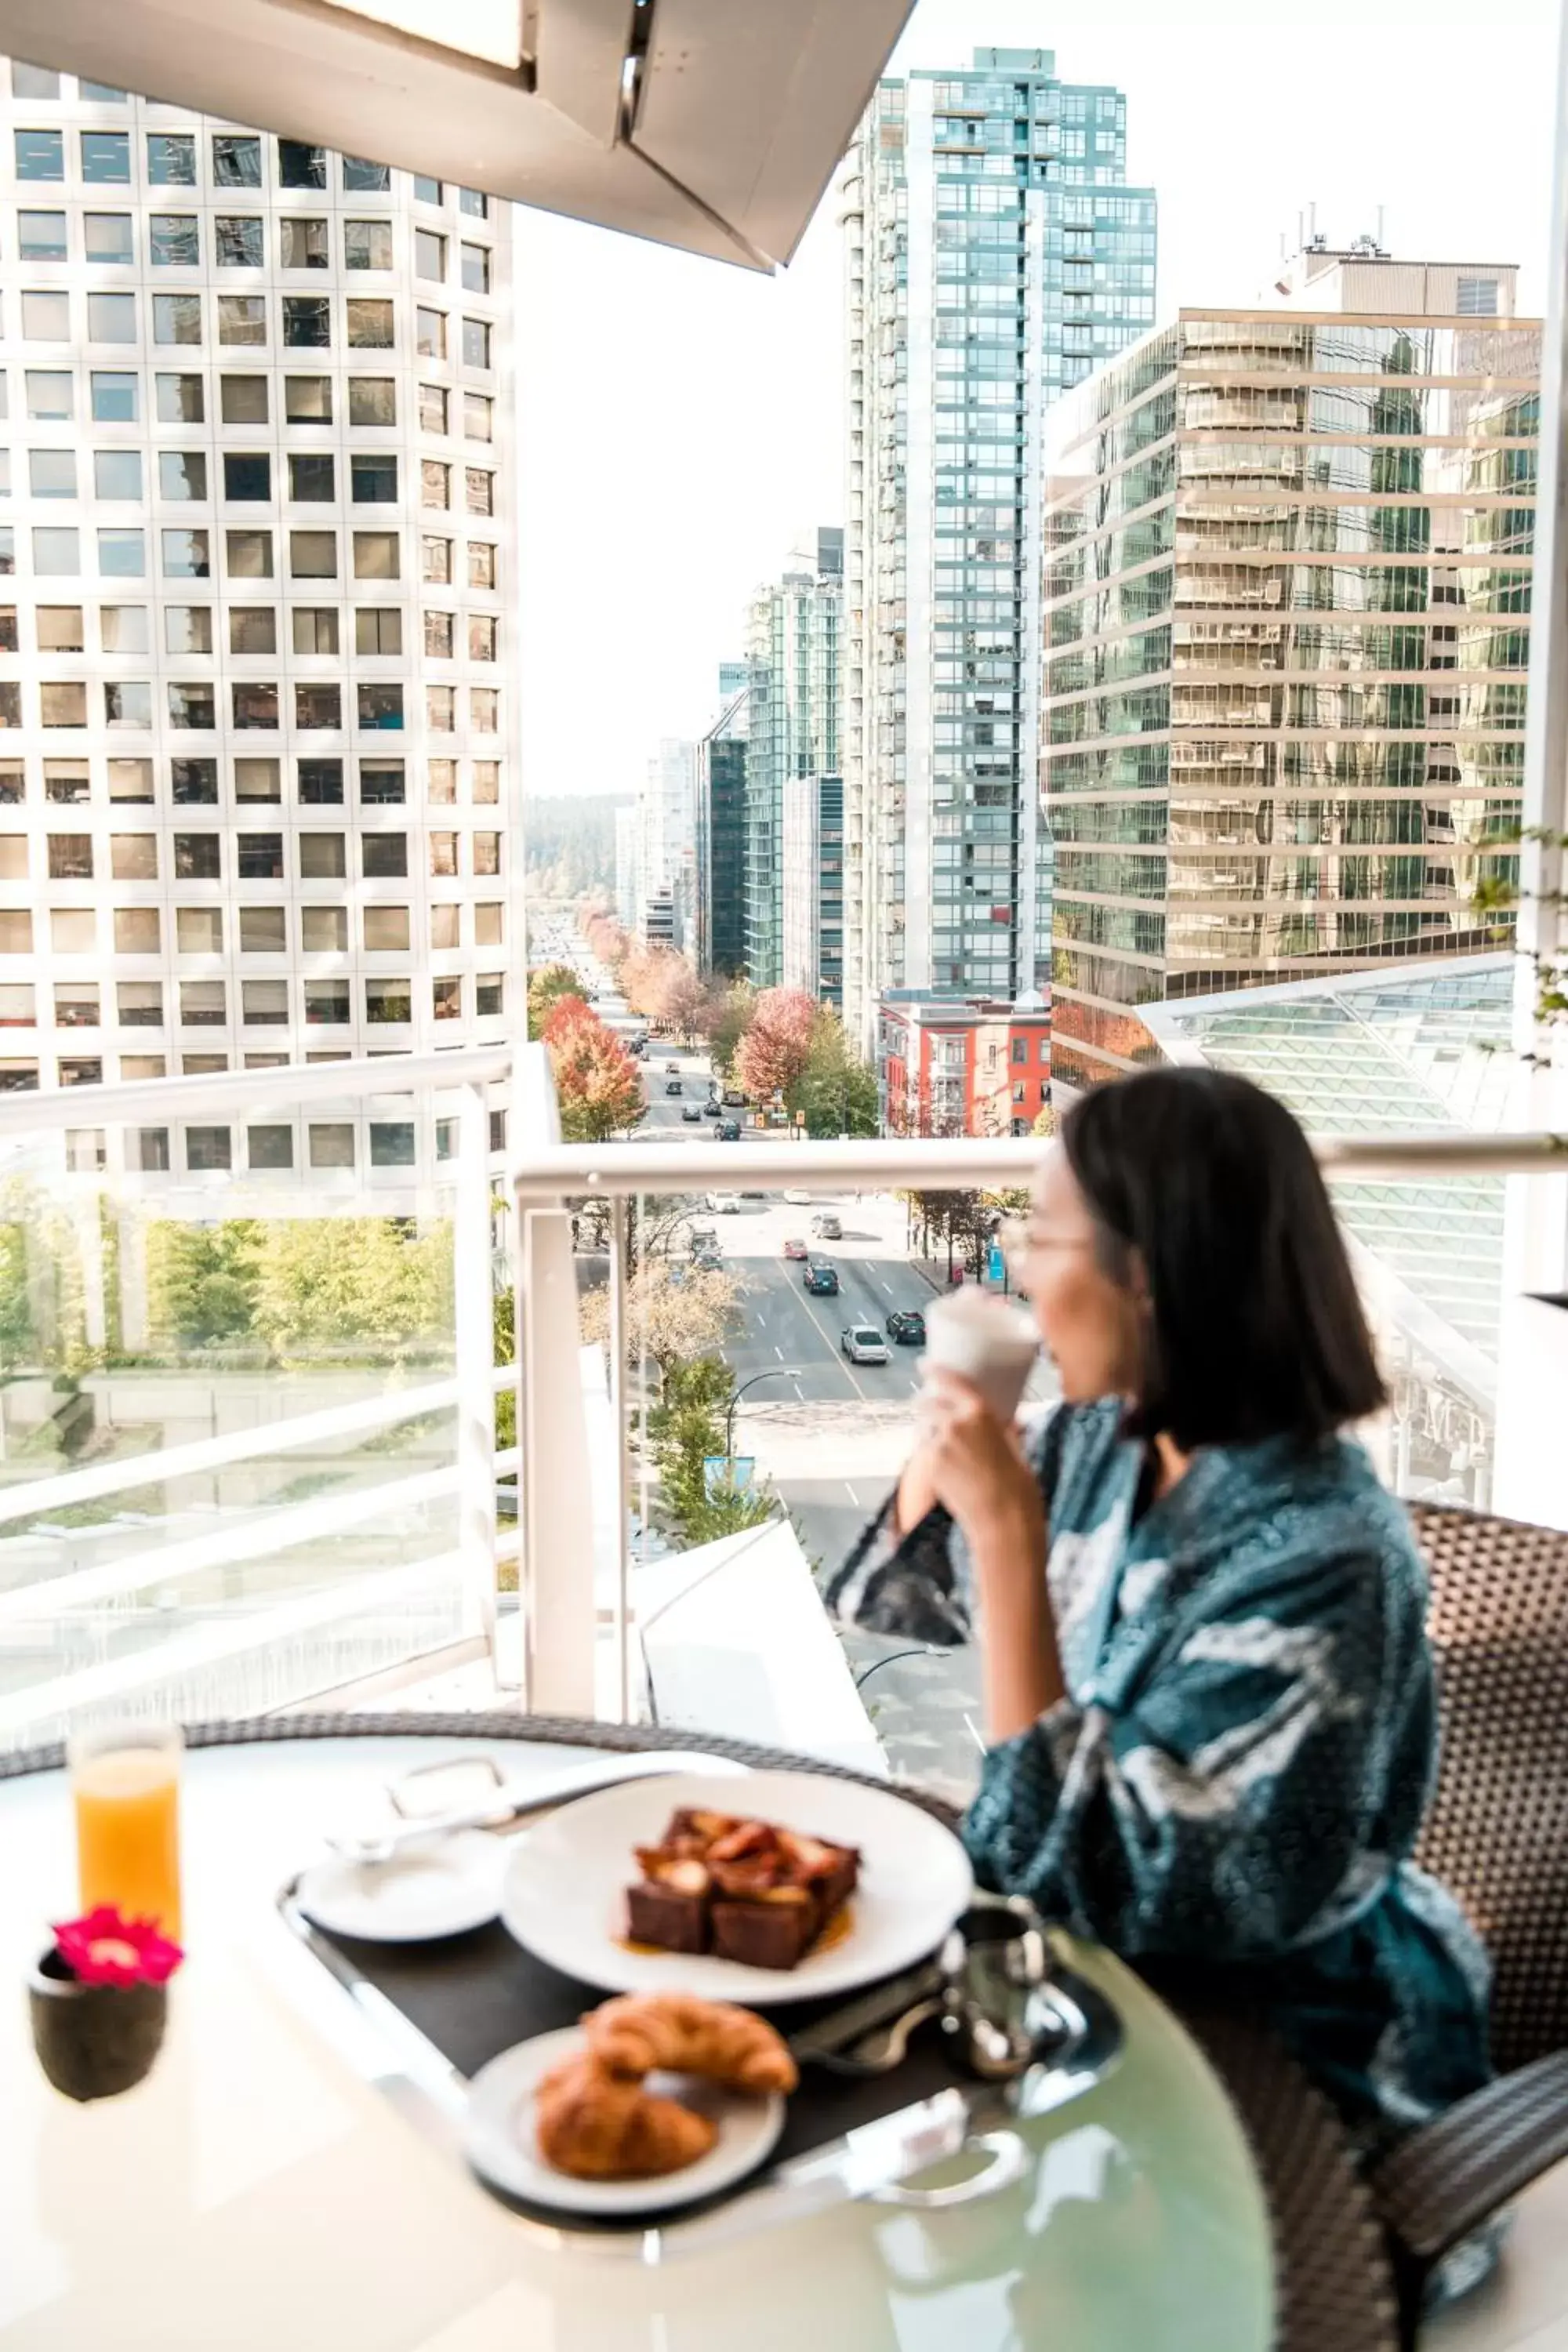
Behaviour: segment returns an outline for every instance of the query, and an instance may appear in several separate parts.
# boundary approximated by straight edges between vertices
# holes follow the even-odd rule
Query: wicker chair
[[[1492,2051],[1500,2079],[1411,2137],[1376,2170],[1370,2184],[1393,2242],[1405,2344],[1415,2344],[1421,2290],[1430,2268],[1450,2248],[1568,2152],[1568,1534],[1456,1509],[1416,1507],[1412,1518],[1433,1580],[1431,1630],[1438,1673],[1442,1742],[1438,1782],[1415,1856],[1458,1895],[1486,1939],[1493,1960]]]

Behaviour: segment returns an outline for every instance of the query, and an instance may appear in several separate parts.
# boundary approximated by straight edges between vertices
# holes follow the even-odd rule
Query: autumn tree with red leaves
[[[599,1143],[640,1122],[646,1108],[639,1070],[634,1058],[580,996],[563,995],[555,1001],[542,1031],[555,1081],[563,1141]]]

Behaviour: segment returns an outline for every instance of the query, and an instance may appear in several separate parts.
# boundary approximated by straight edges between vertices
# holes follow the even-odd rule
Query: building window
[[[107,763],[110,802],[119,803],[153,803],[153,797],[152,761],[146,757],[111,757]]]
[[[391,184],[389,166],[367,160],[344,156],[342,160],[342,184],[345,191],[388,192]]]
[[[289,497],[295,502],[331,502],[335,497],[335,472],[333,457],[329,453],[290,454],[289,460]]]
[[[460,246],[461,282],[466,290],[489,294],[491,280],[491,260],[489,247],[481,245],[465,242]]]
[[[449,584],[452,577],[451,565],[451,541],[444,538],[426,535],[421,541],[422,577],[426,583],[433,584]]]
[[[493,591],[497,584],[497,551],[492,543],[480,541],[470,541],[468,546],[468,585]]]
[[[222,980],[189,980],[179,982],[181,1024],[185,1026],[206,1025],[222,1025],[226,1018],[226,986]]]
[[[426,725],[429,731],[452,732],[455,729],[455,689],[448,686],[426,685]]]
[[[476,804],[494,804],[499,803],[500,765],[500,761],[476,760],[472,764],[472,782],[471,797]]]
[[[452,657],[454,617],[450,613],[426,609],[423,616],[424,648],[426,657],[447,659]]]
[[[0,909],[0,954],[31,954],[33,950],[32,913],[26,909]],[[90,938],[88,943],[90,950]]]
[[[350,218],[342,223],[344,268],[350,270],[390,270],[394,266],[393,229],[390,221]]]
[[[491,327],[484,321],[465,318],[462,322],[462,362],[465,367],[488,370],[491,364]]]
[[[268,378],[260,375],[226,374],[220,378],[220,413],[224,424],[265,425],[268,422]]]
[[[174,872],[176,879],[221,879],[221,836],[215,832],[174,835]]]
[[[405,907],[366,908],[363,916],[363,943],[367,952],[406,952],[410,945],[409,909]]]
[[[270,458],[267,452],[226,452],[223,454],[224,490],[226,499],[235,502],[266,502],[271,498]]]
[[[241,952],[284,953],[287,949],[287,910],[281,907],[242,907],[239,913],[239,940]]]
[[[368,980],[365,985],[366,1019],[369,1023],[407,1024],[412,1021],[411,990],[409,980],[404,979]]]
[[[63,291],[25,291],[21,296],[23,336],[25,340],[64,342],[70,339],[68,296]]]
[[[1496,317],[1499,310],[1499,280],[1494,277],[1474,276],[1460,274],[1457,282],[1457,314],[1462,317]]]
[[[208,496],[206,460],[204,453],[163,450],[158,453],[159,494],[163,499],[173,501],[205,501]]]
[[[298,761],[298,795],[300,803],[306,805],[342,805],[344,800],[343,766],[341,759],[301,759]]]
[[[159,910],[155,908],[120,908],[114,911],[114,946],[116,953],[155,954],[161,951],[161,925]]]
[[[88,299],[88,332],[89,341],[104,343],[133,343],[137,340],[135,298],[133,294],[89,293]],[[154,309],[161,302],[196,303],[199,322],[199,296],[154,297]]]
[[[169,1137],[171,1132],[166,1127],[134,1130],[135,1166],[142,1172],[167,1172],[171,1166]],[[126,991],[122,988],[121,992],[122,998]]]
[[[231,1132],[228,1127],[215,1125],[187,1126],[184,1134],[187,1171],[201,1172],[229,1170],[232,1164]]]
[[[475,945],[480,946],[503,944],[503,906],[498,902],[482,902],[475,906]]]
[[[468,699],[470,730],[477,733],[494,734],[499,729],[499,691],[491,688],[470,688]]]
[[[500,1015],[504,1010],[504,977],[500,974],[480,974],[476,976],[475,1008],[477,1016]]]
[[[205,530],[164,530],[161,536],[162,568],[165,577],[210,577],[209,534]]]
[[[232,687],[233,707],[233,725],[237,730],[276,730],[279,724],[278,690],[274,683],[235,682]]]
[[[266,302],[262,296],[237,296],[220,295],[217,299],[219,344],[226,346],[263,347],[267,341]]]
[[[200,261],[199,224],[197,216],[193,215],[154,215],[150,219],[150,257],[153,266],[198,267]]]
[[[444,359],[446,355],[446,313],[424,305],[416,309],[416,348],[418,355]]]
[[[86,696],[85,682],[46,682],[40,687],[41,723],[46,728],[82,728],[87,724]]]
[[[213,649],[212,608],[206,605],[195,606],[165,606],[165,649],[172,654],[209,654]]]
[[[471,835],[472,859],[472,872],[477,876],[499,876],[500,869],[500,838],[497,832],[477,832]]]
[[[300,840],[300,872],[302,879],[346,879],[346,867],[344,836],[341,834],[302,835]]]
[[[432,1012],[434,1020],[459,1019],[462,1013],[462,984],[459,977],[436,978],[432,984]]]
[[[396,422],[395,381],[390,378],[354,377],[349,381],[349,420],[351,426],[395,426]]]
[[[221,954],[224,943],[222,909],[215,908],[181,908],[176,909],[176,950],[182,955]]]
[[[73,379],[69,372],[28,370],[24,373],[26,411],[29,419],[43,421],[68,420],[73,415]]]
[[[281,247],[280,266],[285,269],[326,268],[330,261],[327,222],[324,218],[285,218],[279,222]]]
[[[347,341],[351,348],[368,349],[392,349],[395,342],[394,306],[391,300],[359,297],[348,297],[345,305]]]
[[[432,906],[429,910],[430,941],[433,949],[458,949],[460,944],[459,919],[460,909],[457,904],[443,902]]]
[[[154,379],[155,414],[160,423],[201,423],[205,421],[204,382],[200,376],[159,373]]]
[[[419,421],[421,431],[444,436],[448,432],[448,395],[446,389],[438,385],[421,383],[418,388]]]
[[[210,680],[190,683],[171,682],[167,688],[170,720],[173,728],[209,731],[216,727],[215,687]]]
[[[421,506],[428,509],[445,509],[450,507],[450,467],[444,462],[427,457],[421,460]]]
[[[226,532],[226,569],[230,579],[269,578],[274,577],[273,539],[270,531],[230,530]]]
[[[247,1129],[247,1145],[248,1166],[252,1171],[290,1170],[293,1166],[293,1130],[286,1124],[254,1125]],[[248,1023],[253,1019],[273,1019],[273,1014],[251,1013],[247,1003],[245,1017]],[[282,987],[283,983],[259,983],[259,985]],[[287,1020],[287,1008],[278,1018]]]
[[[319,1169],[353,1169],[354,1165],[354,1129],[351,1123],[312,1123],[308,1131],[310,1166]]]
[[[97,1027],[100,1025],[100,1004],[99,984],[93,981],[75,980],[56,983],[53,992],[54,1016],[56,1027]]]
[[[241,880],[282,879],[284,875],[282,835],[277,834],[241,833],[237,837],[237,874]]]
[[[311,1025],[345,1025],[350,1020],[349,985],[347,979],[307,979],[303,988],[306,1024]]]
[[[83,131],[80,134],[80,157],[81,177],[86,184],[129,184],[131,175],[129,134],[122,132]]]
[[[153,341],[157,344],[199,346],[203,341],[201,298],[198,294],[156,294],[153,299]]]
[[[64,181],[63,134],[59,130],[16,130],[14,134],[15,174],[20,181]]]
[[[444,283],[447,274],[447,238],[439,233],[416,227],[415,234],[415,267],[416,276],[428,280]]]
[[[314,425],[331,425],[332,418],[331,380],[328,377],[289,375],[285,380],[285,420],[289,424]]]
[[[79,577],[80,570],[79,538],[75,529],[35,527],[32,533],[33,570],[37,576]]]
[[[279,138],[277,145],[279,184],[283,188],[324,189],[326,185],[326,152],[324,149],[294,140]]]
[[[405,878],[407,874],[406,835],[400,834],[366,834],[362,838],[363,873],[366,878]]]
[[[336,579],[338,571],[336,533],[332,531],[297,531],[289,532],[289,571],[291,578]]]
[[[84,256],[88,261],[116,266],[129,266],[134,259],[132,218],[129,214],[89,212],[84,215],[83,229]],[[118,333],[107,340],[134,340]]]
[[[331,341],[331,305],[328,298],[285,295],[282,299],[283,342],[289,348],[328,347]]]
[[[434,804],[452,804],[457,801],[457,763],[456,759],[443,757],[427,760],[426,795],[427,802]]]
[[[87,803],[90,798],[90,780],[89,768],[84,761],[47,759],[44,762],[45,799],[50,805],[79,805]]]
[[[343,953],[347,947],[346,910],[340,907],[307,907],[301,909],[301,944],[303,951],[310,953]]]
[[[265,223],[259,215],[217,215],[215,224],[216,256],[218,266],[259,268],[265,264]]]
[[[29,451],[29,485],[34,499],[51,498],[75,499],[77,492],[74,452],[68,448]]]
[[[37,648],[42,652],[77,653],[84,649],[82,607],[75,605],[38,605],[34,613]],[[15,649],[14,625],[11,649]]]
[[[274,757],[249,756],[237,758],[234,762],[234,784],[236,799],[242,803],[279,803],[281,798],[279,761]]]
[[[285,1025],[289,1020],[288,984],[284,979],[245,980],[241,983],[241,1019],[246,1025]]]
[[[493,440],[493,401],[489,396],[465,391],[463,397],[464,434],[466,437],[488,443]]]
[[[429,835],[429,869],[432,876],[437,877],[456,877],[458,873],[458,835],[454,832],[434,832]],[[455,937],[450,942],[433,940],[433,944],[458,944]]]
[[[79,954],[95,952],[97,945],[96,916],[91,908],[69,909],[55,908],[50,910],[50,937],[53,951],[57,954]]]
[[[193,186],[196,184],[195,141],[191,134],[149,133],[146,139],[147,177],[150,184]]]
[[[105,722],[108,727],[148,729],[153,725],[151,683],[147,681],[119,681],[104,683]]]
[[[369,1128],[370,1159],[372,1167],[413,1167],[416,1163],[415,1131],[413,1122],[373,1122]]]
[[[274,655],[277,650],[277,614],[273,606],[235,606],[229,612],[230,653],[247,656]]]
[[[308,656],[336,656],[340,650],[339,619],[336,608],[297,605],[292,608],[292,642],[295,654]]]
[[[336,681],[328,683],[296,683],[296,726],[302,730],[336,730],[342,727],[342,688]]]
[[[395,454],[356,455],[351,458],[351,491],[353,503],[395,503],[398,495],[397,479],[397,459]]]
[[[23,260],[64,261],[68,257],[67,215],[63,211],[22,210],[17,214],[17,255]]]
[[[366,805],[402,805],[405,800],[405,777],[402,763],[376,763],[363,760],[360,765],[360,802]]]
[[[480,219],[489,219],[488,197],[484,193],[474,189],[463,188],[458,191],[459,208],[465,215]]]
[[[175,758],[171,761],[171,798],[174,805],[216,805],[219,798],[216,762],[213,758]]]
[[[384,656],[402,655],[402,617],[400,609],[363,606],[355,611],[355,651],[362,655]]]
[[[51,880],[90,880],[93,877],[93,854],[91,835],[51,835],[47,837],[47,873]]]
[[[375,533],[356,531],[353,534],[354,577],[382,580],[396,580],[400,575],[398,533]]]
[[[0,728],[18,728],[22,725],[21,689],[19,682],[6,681],[0,685]]]

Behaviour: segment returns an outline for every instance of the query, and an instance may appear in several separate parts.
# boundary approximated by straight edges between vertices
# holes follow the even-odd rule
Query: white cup
[[[927,1346],[922,1366],[938,1366],[959,1372],[972,1382],[1004,1423],[1013,1420],[1039,1349],[1039,1336],[1027,1310],[991,1295],[965,1288],[934,1301],[925,1314]]]

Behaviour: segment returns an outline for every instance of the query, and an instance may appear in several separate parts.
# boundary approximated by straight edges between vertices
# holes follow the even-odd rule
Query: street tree
[[[840,1017],[830,1006],[819,1005],[815,1013],[806,1066],[795,1086],[786,1091],[786,1105],[792,1115],[804,1113],[806,1133],[813,1138],[876,1136],[879,1131],[878,1087],[874,1073],[854,1052]]]
[[[660,1403],[649,1415],[650,1451],[658,1472],[661,1513],[688,1545],[701,1544],[764,1522],[773,1515],[773,1497],[764,1489],[736,1487],[731,1470],[710,1480],[708,1464],[724,1457],[723,1417],[731,1393],[732,1373],[721,1358],[707,1355],[669,1366]]]
[[[566,996],[580,996],[582,984],[576,972],[568,965],[557,962],[539,967],[528,975],[527,1000],[528,1037],[535,1041],[542,1036],[545,1024],[555,1003]]]
[[[710,1057],[713,1068],[721,1077],[729,1081],[735,1074],[735,1055],[750,1027],[758,1003],[758,992],[746,981],[736,981],[721,991],[712,1002],[707,1030]]]
[[[733,1055],[733,1073],[749,1097],[761,1102],[779,1094],[787,1097],[805,1076],[810,1057],[818,1003],[805,990],[777,986],[763,991],[757,998],[752,1018]]]
[[[667,1256],[646,1256],[626,1286],[628,1364],[633,1367],[645,1357],[658,1367],[662,1395],[671,1366],[716,1351],[733,1328],[741,1289],[734,1277],[721,1271],[704,1271]],[[584,1339],[609,1345],[609,1294],[601,1287],[584,1295],[580,1318]]]
[[[1032,1125],[1031,1133],[1036,1137],[1047,1139],[1055,1136],[1057,1129],[1056,1111],[1048,1103],[1041,1107]]]
[[[578,996],[562,996],[552,1009],[542,1031],[555,1081],[563,1140],[577,1142],[601,1142],[638,1123],[645,1115],[646,1105],[638,1066],[610,1030]]]

